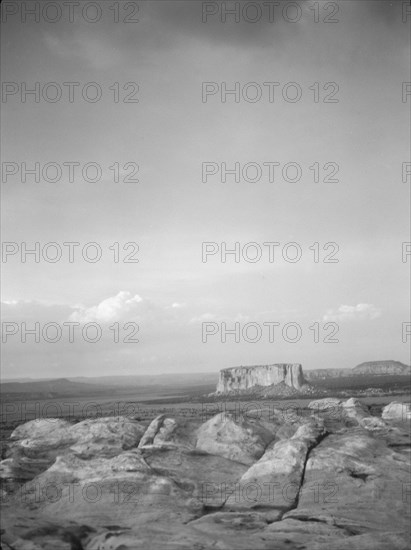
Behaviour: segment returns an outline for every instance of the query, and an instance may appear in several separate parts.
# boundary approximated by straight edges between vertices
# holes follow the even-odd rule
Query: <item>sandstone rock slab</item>
[[[307,458],[309,451],[321,438],[324,434],[323,424],[311,422],[299,427],[293,436],[287,440],[280,440],[267,450],[261,458],[246,471],[239,481],[237,489],[234,494],[229,496],[225,504],[225,508],[232,509],[271,507],[280,510],[285,511],[293,507],[298,497]]]

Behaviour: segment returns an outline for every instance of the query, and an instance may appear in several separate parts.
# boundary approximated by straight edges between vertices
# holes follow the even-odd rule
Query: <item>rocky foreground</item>
[[[8,458],[1,463],[2,491],[2,550],[93,550],[162,549],[229,550],[269,549],[356,550],[404,550],[410,547],[410,514],[411,492],[410,463],[410,411],[407,405],[392,403],[384,409],[381,417],[374,416],[357,400],[322,399],[311,403],[306,412],[277,410],[268,418],[259,409],[242,416],[222,412],[206,421],[159,416],[149,424],[124,417],[90,419],[74,424],[64,420],[44,419],[22,424],[12,432]]]

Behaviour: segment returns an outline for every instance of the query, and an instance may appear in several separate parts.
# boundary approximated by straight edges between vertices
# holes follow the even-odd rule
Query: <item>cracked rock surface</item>
[[[296,417],[276,415],[269,421],[257,417],[220,413],[205,422],[161,415],[148,424],[123,417],[101,418],[72,424],[56,419],[32,421],[20,426],[12,433],[7,458],[1,463],[2,491],[2,550],[125,550],[129,549],[216,550],[304,550],[401,550],[410,547],[410,512],[411,494],[410,461],[410,424],[403,408],[394,403],[384,409],[383,418],[371,415],[362,403],[354,399],[345,401],[327,399],[311,403],[305,414]]]

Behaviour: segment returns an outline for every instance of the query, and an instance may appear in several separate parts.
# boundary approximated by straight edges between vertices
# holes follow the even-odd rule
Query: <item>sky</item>
[[[301,363],[304,369],[353,367],[364,361],[392,359],[410,363],[410,337],[404,339],[403,328],[410,319],[409,273],[411,261],[409,214],[410,196],[410,86],[410,20],[405,3],[381,0],[325,2],[281,2],[270,10],[263,2],[226,2],[237,14],[225,14],[222,2],[152,0],[133,2],[84,2],[58,13],[54,2],[26,2],[38,15],[26,14],[21,2],[2,3],[2,374],[3,378],[86,376],[216,371],[235,365]],[[38,255],[23,253],[37,246]]]

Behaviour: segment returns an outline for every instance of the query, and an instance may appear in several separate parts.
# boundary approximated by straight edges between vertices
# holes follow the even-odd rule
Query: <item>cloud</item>
[[[120,291],[117,295],[103,300],[98,305],[87,308],[81,306],[69,316],[70,321],[85,323],[92,322],[111,322],[120,320],[126,316],[130,319],[136,317],[140,312],[143,299],[137,294],[133,296],[129,291]]]
[[[338,321],[363,320],[372,320],[380,317],[382,313],[380,309],[371,304],[360,303],[355,306],[345,305],[340,305],[337,311],[330,309],[327,312],[323,317],[323,321]]]
[[[105,298],[94,305],[86,305],[80,303],[68,304],[52,304],[39,301],[16,300],[14,299],[1,301],[3,320],[18,322],[26,321],[43,323],[50,322],[63,323],[67,321],[85,324],[91,322],[106,324],[117,322],[142,322],[146,325],[156,326],[158,328],[162,325],[179,325],[188,323],[190,313],[186,312],[188,305],[184,302],[173,302],[169,305],[155,303],[150,299],[144,298],[137,294],[133,294],[129,291],[119,291],[116,295]]]
[[[197,323],[202,322],[213,321],[217,319],[217,317],[215,314],[208,312],[205,313],[199,316],[193,317],[190,321],[190,323]]]
[[[82,28],[73,31],[62,36],[48,32],[43,35],[44,42],[49,51],[54,55],[64,60],[68,60],[76,58],[94,69],[101,70],[106,70],[114,67],[122,62],[122,55],[120,51],[97,36],[92,36]]]

